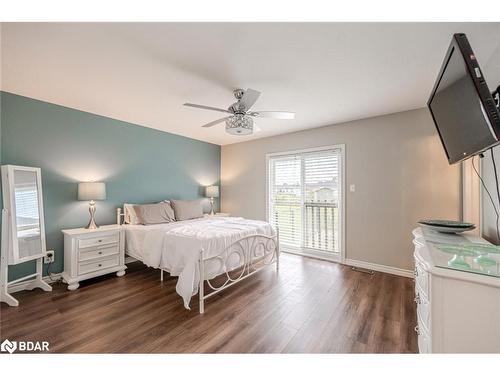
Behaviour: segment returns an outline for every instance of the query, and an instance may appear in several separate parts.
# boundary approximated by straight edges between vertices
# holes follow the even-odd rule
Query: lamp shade
[[[207,186],[205,190],[205,196],[209,198],[215,198],[219,197],[219,186],[211,185],[213,186]]]
[[[104,182],[80,182],[78,185],[78,200],[83,200],[87,201],[94,200],[106,200],[106,187]]]

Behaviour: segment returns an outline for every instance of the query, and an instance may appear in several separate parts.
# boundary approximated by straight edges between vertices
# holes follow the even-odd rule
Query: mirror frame
[[[2,187],[4,208],[8,209],[9,239],[9,262],[8,260],[9,265],[17,264],[36,259],[46,256],[46,243],[44,219],[43,194],[41,176],[41,168],[11,165],[2,165]],[[17,233],[16,208],[14,192],[14,172],[17,170],[35,172],[38,191],[38,204],[40,228],[41,252],[38,254],[22,258],[19,257],[19,244],[17,240]]]

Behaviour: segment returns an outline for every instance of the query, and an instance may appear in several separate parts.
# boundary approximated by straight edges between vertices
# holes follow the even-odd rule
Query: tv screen
[[[500,116],[474,54],[464,34],[455,34],[447,53],[429,100],[428,105],[448,158],[450,165],[482,152],[498,143],[500,136]]]

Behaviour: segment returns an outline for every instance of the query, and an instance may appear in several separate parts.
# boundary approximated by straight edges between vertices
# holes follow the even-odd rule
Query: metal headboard
[[[124,224],[124,219],[125,215],[124,211],[122,214],[122,208],[117,208],[116,211],[116,221],[118,225],[120,225]]]

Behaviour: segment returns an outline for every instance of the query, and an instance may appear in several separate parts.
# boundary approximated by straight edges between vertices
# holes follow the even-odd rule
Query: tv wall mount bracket
[[[499,108],[500,108],[500,85],[499,85],[496,90],[492,92],[492,95],[494,99],[496,107]]]

